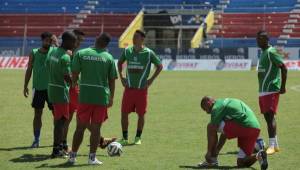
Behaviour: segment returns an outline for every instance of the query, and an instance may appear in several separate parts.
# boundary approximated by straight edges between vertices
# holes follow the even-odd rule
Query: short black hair
[[[257,32],[257,36],[264,36],[268,38],[268,34],[265,30],[261,30]]]
[[[82,31],[78,29],[74,29],[73,32],[76,36],[82,35],[80,36],[85,36],[85,33]]]
[[[45,38],[51,38],[53,34],[49,32],[43,32],[40,36],[43,41]]]
[[[65,31],[62,35],[62,42],[69,41],[75,41],[77,38],[75,34],[73,32],[69,31]]]
[[[101,40],[103,44],[103,45],[107,46],[110,42],[111,41],[111,37],[108,33],[104,32],[100,34],[98,38],[98,42],[100,43],[99,40]]]
[[[134,32],[140,34],[144,39],[146,37],[146,33],[144,31],[137,29],[139,30],[137,30]]]

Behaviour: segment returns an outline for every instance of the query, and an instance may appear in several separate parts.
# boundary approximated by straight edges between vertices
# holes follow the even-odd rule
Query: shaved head
[[[213,97],[209,96],[204,96],[201,100],[201,108],[208,113],[211,113],[212,108],[215,102],[215,99]]]

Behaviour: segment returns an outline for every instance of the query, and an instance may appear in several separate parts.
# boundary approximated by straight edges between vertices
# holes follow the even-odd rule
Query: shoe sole
[[[261,157],[263,161],[263,163],[261,165],[261,170],[266,170],[268,167],[267,154],[266,152],[261,152]]]

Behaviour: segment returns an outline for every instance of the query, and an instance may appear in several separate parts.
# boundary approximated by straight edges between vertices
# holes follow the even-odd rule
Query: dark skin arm
[[[119,59],[117,64],[118,66],[118,70],[119,76],[121,80],[122,85],[125,87],[127,86],[127,84],[126,80],[123,75],[122,73],[123,69],[123,67],[122,66],[125,61],[126,60]]]
[[[113,104],[114,95],[115,91],[115,79],[110,79],[109,82],[110,94],[110,98],[109,102],[108,107],[111,107]]]
[[[216,156],[220,155],[219,154],[219,153],[226,142],[226,136],[225,135],[221,133],[221,135],[220,135],[218,143],[216,149]]]
[[[64,80],[69,84],[72,86],[72,79],[70,74],[65,74],[64,76]]]
[[[282,94],[286,93],[286,86],[287,72],[288,71],[285,65],[283,64],[282,63],[279,67],[281,70],[281,83],[280,94]]]
[[[208,163],[212,163],[213,161],[212,162],[212,157],[213,157],[217,156],[215,154],[217,146],[218,140],[217,131],[218,127],[215,125],[209,123],[207,126],[207,143],[208,141],[207,150],[207,154],[206,152],[205,158]]]
[[[30,53],[29,58],[29,60],[25,75],[24,83],[24,87],[23,92],[24,96],[27,98],[29,94],[28,84],[31,78],[33,66],[33,58],[32,53]]]
[[[72,87],[75,87],[77,84],[79,77],[79,73],[77,72],[72,72]]]
[[[151,86],[151,85],[158,75],[159,75],[163,68],[162,64],[158,65],[156,65],[156,69],[154,73],[151,77],[147,82],[147,87]]]

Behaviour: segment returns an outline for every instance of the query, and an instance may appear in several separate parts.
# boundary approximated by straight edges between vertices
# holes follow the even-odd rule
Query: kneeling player
[[[239,152],[237,156],[237,167],[251,167],[258,159],[262,170],[267,169],[268,165],[266,152],[262,150],[255,155],[252,154],[255,146],[255,144],[260,132],[260,127],[259,123],[252,110],[243,102],[241,100],[228,98],[222,99],[215,99],[206,96],[202,98],[201,104],[201,108],[209,114],[211,114],[211,120],[207,127],[207,135],[208,145],[207,152],[205,156],[205,162],[198,164],[198,166],[205,167],[214,166],[218,165],[217,157],[220,151],[225,143],[226,139],[230,139],[237,138],[238,142]],[[218,142],[218,137],[217,133],[218,131],[222,133]]]

